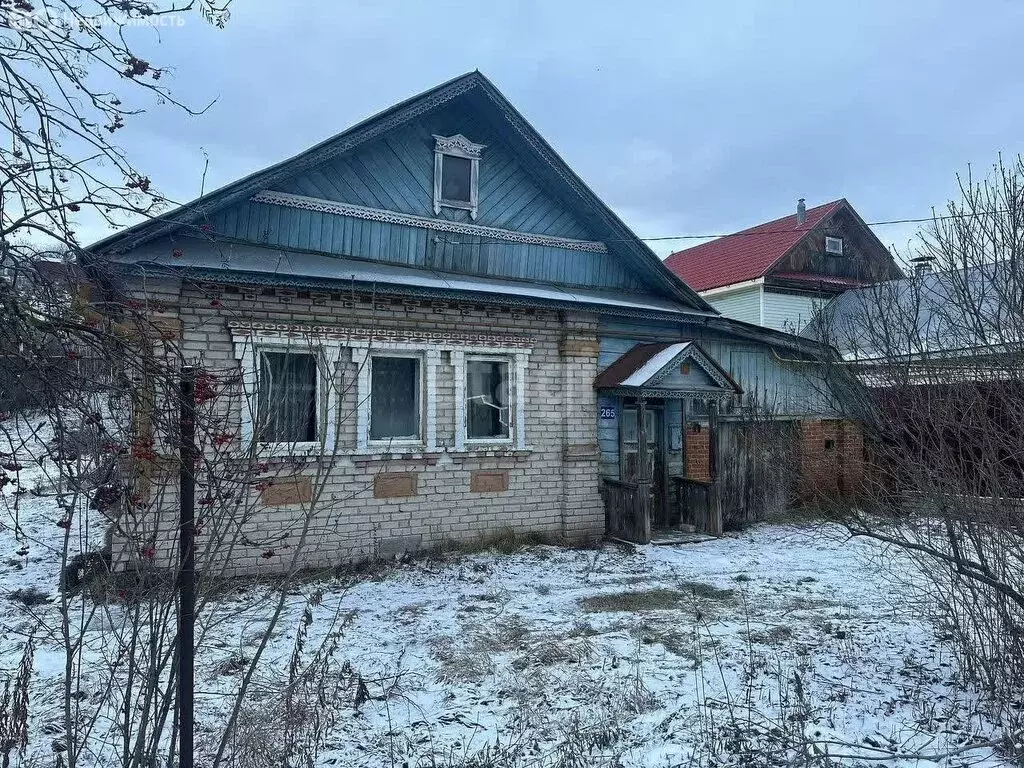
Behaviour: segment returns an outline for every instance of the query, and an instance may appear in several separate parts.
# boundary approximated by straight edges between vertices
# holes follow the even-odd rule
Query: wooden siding
[[[693,339],[733,377],[744,391],[744,402],[756,397],[758,402],[780,417],[795,417],[812,414],[819,417],[833,413],[824,394],[825,388],[813,364],[787,362],[785,351],[776,356],[768,345],[724,336],[697,326],[604,318],[600,327],[599,370],[603,370],[637,343]]]
[[[647,321],[630,321],[603,318],[600,325],[598,370],[603,370],[638,343],[693,339],[725,368],[744,390],[743,401],[746,405],[757,402],[760,408],[768,410],[776,418],[788,419],[834,417],[836,413],[828,406],[824,383],[815,373],[815,366],[802,363],[792,363],[776,357],[768,345],[731,338],[693,326]],[[600,395],[598,406],[616,407],[616,419],[598,419],[598,437],[600,452],[600,468],[603,476],[619,478],[619,421],[618,398]],[[666,402],[666,418],[669,441],[668,456],[670,474],[681,470],[679,451],[681,412],[679,400]],[[705,418],[692,406],[687,416],[690,420]],[[727,421],[730,417],[727,412],[722,418]]]
[[[724,316],[745,322],[756,324],[761,323],[761,285],[754,285],[728,293],[708,295],[703,296],[710,304]]]
[[[841,209],[796,247],[769,271],[767,275],[796,273],[875,282],[902,277],[902,273],[889,253],[845,208]],[[840,237],[843,241],[843,253],[840,257],[825,252],[825,236]]]
[[[643,291],[645,286],[616,254],[573,250],[548,245],[526,244],[467,234],[440,232],[417,227],[249,201],[218,212],[211,220],[212,231],[217,235],[280,248],[315,251],[404,265],[477,275],[524,279],[565,285]]]
[[[547,193],[516,159],[497,133],[477,112],[468,100],[460,99],[413,122],[399,127],[351,154],[340,157],[276,186],[275,190],[434,218],[433,205],[434,135],[463,134],[473,142],[485,144],[479,167],[479,209],[475,224],[510,230],[578,239],[598,239],[576,217],[568,207]],[[468,211],[442,208],[441,218],[470,222]]]
[[[601,235],[590,230],[575,214],[574,201],[559,201],[518,161],[498,131],[469,99],[459,99],[412,122],[402,125],[364,146],[275,185],[271,190],[426,218],[462,222],[518,233],[600,242]],[[275,247],[314,251],[460,273],[522,279],[564,285],[646,292],[651,288],[611,246],[606,253],[516,242],[496,236],[441,232],[419,227],[249,200],[213,214],[211,225],[217,234]],[[466,210],[443,208],[438,216],[433,211],[434,135],[451,135],[457,133],[486,146],[479,167],[479,216],[472,222]]]

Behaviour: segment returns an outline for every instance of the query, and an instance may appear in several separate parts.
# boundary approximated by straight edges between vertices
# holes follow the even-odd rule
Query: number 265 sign
[[[614,420],[616,417],[616,408],[613,406],[600,406],[600,420]]]

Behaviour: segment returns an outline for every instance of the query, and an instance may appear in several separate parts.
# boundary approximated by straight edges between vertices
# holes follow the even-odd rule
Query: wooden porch
[[[708,408],[709,481],[678,475],[665,475],[660,483],[656,482],[652,468],[656,463],[649,460],[645,413],[648,405],[644,397],[638,401],[638,472],[633,481],[602,477],[601,492],[606,512],[606,530],[610,536],[637,543],[675,543],[687,538],[687,534],[719,536],[723,533],[722,501],[718,476],[718,402],[710,401]],[[687,466],[685,454],[685,436],[681,442],[683,468]],[[683,406],[681,428],[685,430],[687,409]],[[656,500],[660,507],[655,515]]]
[[[673,543],[688,539],[687,534],[722,535],[722,517],[720,496],[716,481],[706,482],[677,476],[670,478],[672,490],[669,496],[668,519],[675,521],[662,528],[652,526],[650,495],[641,491],[642,483],[621,481],[609,478],[602,478],[601,493],[605,503],[607,532],[614,537],[637,543]]]
[[[598,376],[594,384],[601,394],[602,416],[615,424],[614,433],[605,427],[604,449],[617,466],[606,466],[600,487],[606,510],[606,531],[610,536],[638,543],[650,543],[656,540],[681,541],[697,534],[719,536],[723,531],[722,501],[718,476],[718,415],[720,402],[731,402],[743,392],[723,368],[692,341],[672,343],[642,344],[632,348]],[[706,454],[691,468],[688,455],[689,427],[698,436],[706,418]],[[702,407],[690,416],[690,408]]]

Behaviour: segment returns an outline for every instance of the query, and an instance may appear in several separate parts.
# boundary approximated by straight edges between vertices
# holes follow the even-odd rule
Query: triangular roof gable
[[[523,163],[530,163],[535,174],[550,186],[557,187],[563,199],[578,206],[587,221],[618,254],[628,260],[631,266],[657,294],[671,298],[700,311],[715,312],[697,293],[669,271],[653,251],[640,240],[586,185],[484,75],[476,71],[456,78],[402,102],[295,156],[216,190],[161,216],[148,220],[89,246],[86,251],[92,253],[115,252],[123,253],[153,239],[185,229],[195,231],[216,211],[240,202],[293,176],[349,152],[371,140],[462,95],[476,91],[510,127],[510,142]]]
[[[818,227],[839,210],[845,208],[852,212],[859,222],[864,223],[844,198],[808,210],[805,224],[798,224],[794,214],[768,222],[674,253],[666,259],[665,265],[695,290],[700,291],[763,277]]]
[[[649,391],[653,394],[659,391],[700,391],[710,389],[721,390],[722,394],[742,394],[743,390],[724,368],[723,368],[694,341],[671,343],[639,344],[624,354],[599,374],[594,383],[595,389],[615,389]],[[706,378],[696,376],[692,382],[686,382],[679,372],[682,365],[688,362],[695,364]]]

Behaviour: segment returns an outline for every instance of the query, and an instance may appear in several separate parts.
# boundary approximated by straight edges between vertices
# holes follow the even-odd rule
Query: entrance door
[[[659,527],[667,526],[668,506],[666,492],[664,446],[664,408],[659,405],[648,405],[645,411],[646,421],[645,427],[647,450],[648,475],[651,479],[651,495],[652,525]],[[621,458],[621,476],[624,482],[635,483],[640,475],[639,448],[638,410],[635,405],[627,405],[623,408],[620,452]]]

